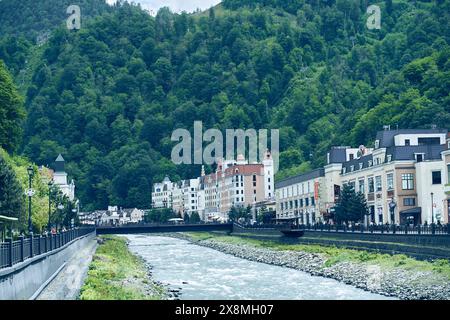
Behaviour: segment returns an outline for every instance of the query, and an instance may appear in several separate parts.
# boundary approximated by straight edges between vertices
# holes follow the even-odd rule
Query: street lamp
[[[30,164],[27,169],[27,171],[29,179],[29,188],[27,194],[29,199],[28,211],[28,230],[31,235],[33,230],[32,228],[31,205],[32,207],[31,201],[32,195],[33,197],[32,183],[32,179],[34,174],[34,170],[32,166]]]
[[[434,194],[435,193],[431,192],[431,205],[432,223],[434,226]]]
[[[60,213],[61,215],[61,211],[64,209],[64,205],[63,204],[59,204],[57,207],[59,211],[60,209]],[[56,223],[56,228],[57,230],[57,226],[58,226]]]
[[[51,180],[48,182],[49,192],[49,199],[48,206],[49,204],[48,211],[48,230],[50,230],[51,226],[51,197],[53,185],[53,180]]]

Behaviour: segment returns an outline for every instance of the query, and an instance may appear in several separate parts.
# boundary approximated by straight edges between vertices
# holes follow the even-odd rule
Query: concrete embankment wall
[[[314,231],[305,231],[304,236],[298,239],[281,238],[281,233],[275,229],[244,229],[234,225],[233,234],[265,240],[279,240],[283,239],[283,241],[301,244],[313,244],[371,251],[392,254],[403,254],[420,259],[450,259],[450,235],[417,235],[411,234],[407,235],[401,234],[376,234],[352,232],[343,233]]]
[[[95,236],[95,232],[73,241],[54,251],[31,258],[24,261],[11,267],[0,270],[0,300],[26,300],[32,298],[38,290],[40,290],[65,264],[77,251],[86,246],[89,241],[94,241]]]

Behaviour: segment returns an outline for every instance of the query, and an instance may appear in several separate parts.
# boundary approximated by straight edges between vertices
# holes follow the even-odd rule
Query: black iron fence
[[[386,224],[380,225],[371,225],[367,226],[363,224],[333,224],[315,223],[317,224],[301,225],[297,227],[307,231],[328,232],[351,233],[397,234],[432,235],[450,235],[450,224],[439,224],[419,225],[415,226],[409,225],[390,225]],[[238,227],[249,229],[278,229],[286,226],[286,224],[243,224],[235,223]]]
[[[95,231],[95,228],[77,228],[55,234],[49,234],[44,236],[40,235],[25,237],[19,237],[19,240],[7,239],[7,241],[0,243],[0,269],[10,267],[27,259],[56,250],[75,240]]]

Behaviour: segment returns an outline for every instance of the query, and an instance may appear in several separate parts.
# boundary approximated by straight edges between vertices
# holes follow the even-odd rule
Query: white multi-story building
[[[174,188],[174,184],[170,181],[169,177],[165,177],[165,178],[161,183],[157,183],[153,185],[152,200],[152,208],[172,208],[173,192]]]
[[[325,189],[324,187],[325,181],[325,176],[324,169],[318,169],[307,173],[299,175],[277,182],[276,187],[276,217],[278,221],[288,220],[295,221],[300,224],[312,224],[321,221],[324,212],[323,201]]]

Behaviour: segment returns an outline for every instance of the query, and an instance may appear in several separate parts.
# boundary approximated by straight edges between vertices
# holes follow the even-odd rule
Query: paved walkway
[[[78,252],[67,262],[65,266],[60,272],[41,293],[37,298],[37,300],[74,300],[78,297],[80,289],[84,282],[91,261],[97,247],[96,239],[95,238],[87,244],[88,245]]]

